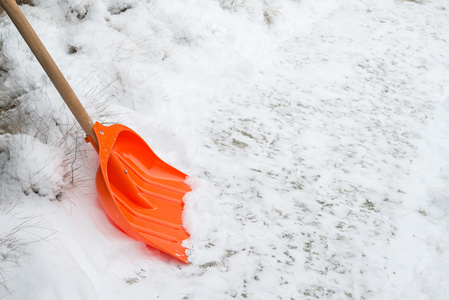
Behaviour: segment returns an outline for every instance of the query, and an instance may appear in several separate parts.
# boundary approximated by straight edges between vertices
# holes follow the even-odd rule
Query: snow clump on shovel
[[[217,201],[218,197],[212,185],[204,179],[190,177],[185,181],[193,190],[187,193],[183,199],[185,205],[182,218],[183,224],[186,230],[190,235],[189,239],[183,242],[183,246],[188,248],[187,252],[189,257],[189,261],[193,264],[201,265],[210,261],[220,261],[223,249],[219,243],[219,238],[223,233],[220,234],[220,229],[223,225],[226,213]]]

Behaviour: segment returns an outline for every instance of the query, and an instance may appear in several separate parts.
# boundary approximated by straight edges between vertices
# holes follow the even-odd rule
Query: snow
[[[149,1],[127,0],[34,0],[34,6],[20,6],[93,119],[105,124],[122,123],[137,132],[163,160],[188,174],[193,191],[184,197],[183,224],[191,236],[185,243],[191,264],[187,265],[128,237],[109,222],[96,196],[94,180],[98,158],[51,83],[5,14],[0,18],[0,207],[1,299],[399,299],[449,299],[449,192],[448,187],[449,79],[449,4],[443,0],[344,0],[241,0]]]

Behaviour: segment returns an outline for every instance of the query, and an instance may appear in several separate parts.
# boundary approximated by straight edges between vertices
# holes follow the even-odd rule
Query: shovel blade
[[[190,237],[182,226],[183,196],[192,189],[185,182],[187,175],[164,162],[156,155],[140,136],[125,126],[119,124],[104,126],[97,122],[93,128],[97,136],[100,165],[96,177],[96,185],[99,198],[110,220],[127,234],[137,240],[141,241],[182,261],[188,263],[186,249],[181,243]]]

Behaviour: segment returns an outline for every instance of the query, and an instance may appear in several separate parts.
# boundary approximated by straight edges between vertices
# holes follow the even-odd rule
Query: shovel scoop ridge
[[[183,196],[192,189],[185,182],[187,175],[164,162],[157,156],[140,136],[126,126],[118,124],[105,126],[97,122],[93,127],[97,137],[100,165],[96,177],[96,187],[100,201],[110,220],[128,235],[176,258],[188,264],[187,249],[180,244],[190,237],[182,226]]]

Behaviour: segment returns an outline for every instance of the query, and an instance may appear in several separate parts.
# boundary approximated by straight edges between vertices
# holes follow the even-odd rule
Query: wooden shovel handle
[[[75,94],[39,38],[20,9],[15,0],[0,0],[1,4],[8,15],[41,65],[65,102],[86,134],[87,135],[92,137],[97,145],[98,143],[93,128],[94,123]]]

